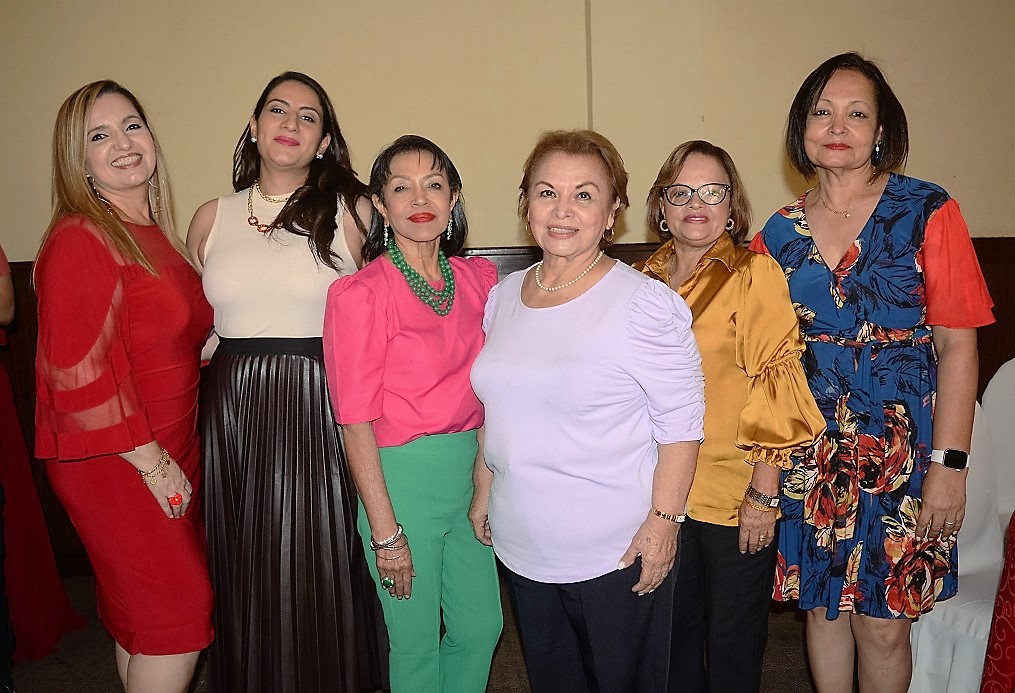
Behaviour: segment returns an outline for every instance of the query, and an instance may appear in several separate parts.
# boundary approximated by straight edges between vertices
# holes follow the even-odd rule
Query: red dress
[[[199,277],[156,226],[127,226],[158,272],[158,277],[122,257],[100,231],[79,216],[58,222],[41,253],[35,271],[39,316],[39,336],[37,356],[36,456],[45,460],[49,478],[89,554],[96,578],[98,615],[117,643],[131,654],[165,655],[201,650],[212,640],[212,594],[208,576],[204,533],[200,515],[200,466],[196,419],[200,349],[212,325],[212,311],[203,296]],[[184,519],[168,519],[135,469],[118,455],[155,440],[172,455],[194,485],[193,503]]]
[[[1000,581],[986,653],[984,670],[981,685],[981,693],[1012,693],[1015,689],[1015,514],[1013,514],[1008,528],[1006,556]]]
[[[62,636],[84,624],[84,620],[73,610],[58,574],[41,506],[34,483],[29,458],[17,414],[7,373],[0,367],[0,481],[6,494],[6,503],[3,508],[6,557],[3,567],[10,610],[10,618],[17,640],[14,660],[39,659],[51,653]],[[6,276],[11,272],[0,248],[0,276]],[[0,345],[6,344],[6,333],[0,327]]]

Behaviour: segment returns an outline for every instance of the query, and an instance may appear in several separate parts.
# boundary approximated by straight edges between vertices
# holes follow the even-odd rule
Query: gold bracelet
[[[680,524],[686,521],[686,513],[676,514],[670,514],[662,512],[653,506],[652,508],[652,513],[656,516],[676,524]]]
[[[749,496],[745,496],[744,501],[746,503],[751,507],[757,510],[764,512],[777,512],[779,508],[765,506],[760,504],[755,501]]]
[[[164,477],[164,470],[168,465],[170,460],[170,456],[167,450],[160,448],[161,452],[158,462],[155,467],[146,472],[139,469],[138,472],[142,479],[151,485],[155,485],[158,481],[161,472]]]

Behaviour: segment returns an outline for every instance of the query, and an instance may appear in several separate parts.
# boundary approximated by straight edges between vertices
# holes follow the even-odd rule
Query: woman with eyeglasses
[[[752,219],[748,199],[730,155],[722,148],[698,139],[681,144],[667,157],[647,197],[648,221],[666,242],[644,265],[643,271],[669,285],[686,301],[692,312],[692,330],[701,352],[705,384],[704,440],[699,452],[677,556],[670,691],[758,691],[775,563],[780,470],[791,466],[791,454],[815,441],[825,427],[806,382],[800,359],[803,348],[785,279],[777,262],[741,247]]]

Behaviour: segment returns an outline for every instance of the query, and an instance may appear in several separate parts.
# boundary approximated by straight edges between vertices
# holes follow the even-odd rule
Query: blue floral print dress
[[[924,477],[930,463],[932,414],[936,389],[937,365],[930,325],[974,327],[992,322],[991,303],[958,205],[939,186],[892,173],[881,200],[856,240],[834,268],[820,256],[807,224],[803,196],[771,217],[751,247],[771,254],[785,271],[806,344],[804,367],[812,391],[827,424],[827,432],[784,476],[775,600],[797,599],[802,610],[825,606],[829,620],[845,611],[883,618],[914,618],[957,592],[957,549],[954,539],[918,538],[915,532]]]

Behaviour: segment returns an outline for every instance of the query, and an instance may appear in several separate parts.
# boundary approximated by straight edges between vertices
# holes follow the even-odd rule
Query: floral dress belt
[[[874,365],[884,350],[930,345],[933,341],[930,327],[922,326],[911,329],[898,329],[869,324],[865,324],[857,339],[827,334],[803,334],[804,342],[827,343],[854,350],[854,374],[850,381],[850,391],[845,394],[849,410],[865,416],[866,422],[862,429],[882,437],[886,429],[885,423],[886,407],[897,413],[898,404],[888,403],[881,393],[881,378],[874,377]],[[842,416],[838,411],[836,418],[841,421]],[[906,417],[913,412],[905,412]]]

